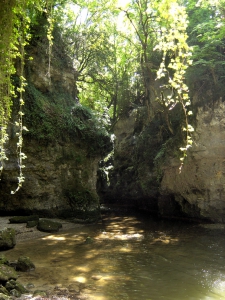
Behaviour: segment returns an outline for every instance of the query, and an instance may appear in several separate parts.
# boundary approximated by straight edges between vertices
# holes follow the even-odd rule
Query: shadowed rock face
[[[114,148],[114,169],[109,174],[110,184],[108,187],[104,186],[104,190],[100,191],[103,202],[109,202],[129,207],[133,207],[146,210],[152,213],[157,213],[158,209],[157,204],[158,190],[157,175],[154,169],[153,160],[159,146],[156,139],[149,140],[149,136],[148,129],[144,124],[140,126],[139,122],[141,122],[139,115],[143,113],[143,108],[135,109],[126,117],[121,118],[115,126],[114,131],[115,136],[116,136]],[[140,117],[144,119],[146,115]]]
[[[89,218],[89,214],[94,216],[99,214],[99,201],[96,191],[97,171],[99,158],[90,158],[86,157],[87,153],[84,149],[77,147],[73,142],[62,145],[58,144],[52,145],[40,145],[34,140],[29,143],[25,142],[24,147],[27,156],[26,163],[26,167],[24,170],[25,181],[22,188],[15,194],[11,196],[10,191],[15,187],[15,183],[17,179],[17,165],[15,156],[10,157],[9,164],[6,165],[0,184],[1,195],[0,204],[1,213],[19,214],[24,213],[28,214],[36,213],[42,216],[74,217]],[[82,162],[78,161],[77,157],[81,158]]]
[[[225,119],[224,115],[225,107],[225,103],[217,103],[213,110],[209,109],[205,110],[200,108],[197,115],[197,126],[193,137],[194,141],[193,145],[188,154],[187,160],[180,175],[178,170],[179,166],[179,162],[173,158],[165,167],[164,173],[161,185],[161,192],[165,195],[173,195],[175,199],[180,205],[183,211],[192,216],[197,210],[200,216],[216,222],[225,222],[225,136]],[[191,205],[194,209],[190,210]],[[189,206],[185,205],[189,202]]]
[[[145,138],[144,133],[145,128],[143,127],[140,134],[136,132],[136,118],[135,111],[126,119],[120,119],[115,128],[116,141],[115,146],[114,171],[111,174],[111,182],[109,187],[105,189],[103,196],[105,202],[109,201],[134,206],[148,211],[155,212],[164,217],[186,218],[208,220],[215,222],[225,222],[225,119],[224,115],[225,107],[225,103],[220,102],[214,105],[214,109],[199,108],[196,117],[196,122],[195,131],[193,135],[193,145],[188,152],[188,155],[180,174],[179,172],[180,162],[179,155],[175,155],[173,151],[166,153],[166,157],[160,167],[160,181],[157,181],[157,171],[154,162],[154,158],[160,150],[153,135],[149,137]],[[142,149],[142,155],[136,151]],[[180,147],[175,145],[175,151]],[[144,145],[140,148],[140,142]],[[159,129],[160,128],[156,128],[156,133]],[[149,129],[151,130],[151,123]]]

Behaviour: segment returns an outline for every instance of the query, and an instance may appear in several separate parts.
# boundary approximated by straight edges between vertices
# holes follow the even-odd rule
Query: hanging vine
[[[20,65],[19,70],[17,70],[19,77],[19,86],[17,89],[19,101],[18,121],[16,121],[14,125],[17,127],[17,135],[18,137],[17,148],[18,166],[19,170],[18,183],[17,187],[15,191],[11,191],[11,194],[13,194],[19,190],[24,182],[25,178],[23,174],[23,170],[24,166],[23,161],[26,157],[25,152],[24,154],[22,150],[23,144],[23,131],[28,129],[23,125],[23,105],[24,107],[23,93],[25,92],[26,80],[24,76],[25,54],[25,47],[28,43],[30,37],[29,30],[30,19],[26,14],[26,9],[27,1],[23,0],[20,4],[20,7],[15,7],[14,11],[16,15],[20,14],[20,18],[17,19],[15,23],[15,29],[14,29],[17,34],[18,38],[18,53],[17,55],[20,61]],[[18,8],[20,9],[18,12]]]
[[[17,146],[18,166],[19,170],[18,183],[17,188],[10,193],[13,194],[21,188],[25,178],[23,174],[23,170],[24,166],[23,161],[26,157],[22,150],[23,142],[23,131],[28,129],[23,124],[23,108],[24,104],[23,95],[25,91],[26,81],[24,76],[25,54],[25,47],[28,43],[30,38],[29,29],[30,31],[30,18],[28,12],[29,6],[34,6],[38,10],[43,10],[44,5],[42,1],[26,0],[10,0],[1,2],[0,19],[0,101],[0,177],[4,167],[5,160],[8,160],[6,146],[9,138],[7,130],[11,116],[12,99],[18,96],[19,102],[18,120],[13,124],[17,129],[17,135],[18,139]],[[49,53],[48,76],[50,79],[50,64],[51,50],[53,42],[52,32],[53,30],[52,5],[52,1],[50,0],[46,2],[46,3],[49,26],[47,34],[47,37],[49,41]],[[19,79],[19,87],[15,90],[10,77],[17,72]],[[21,61],[18,70],[15,69],[15,63],[16,59]]]
[[[194,130],[193,126],[189,123],[188,116],[192,114],[192,112],[189,108],[191,104],[188,87],[185,83],[185,76],[186,70],[191,63],[191,50],[186,41],[188,37],[186,31],[188,23],[185,8],[181,6],[175,1],[171,2],[166,0],[163,6],[164,10],[161,14],[162,21],[161,34],[158,45],[154,48],[162,53],[162,61],[159,69],[157,72],[157,78],[158,80],[162,78],[166,79],[166,83],[161,87],[171,91],[169,95],[164,95],[162,91],[163,96],[161,100],[168,111],[172,109],[179,103],[181,105],[184,115],[184,124],[182,129],[185,134],[185,145],[179,149],[184,153],[180,159],[181,163],[179,170],[181,171],[188,150],[192,145],[192,139],[191,134]],[[168,57],[170,60],[169,65],[167,61]]]
[[[48,0],[46,4],[47,8],[46,7],[47,18],[48,24],[49,24],[47,32],[48,46],[48,70],[46,76],[48,77],[49,81],[49,86],[51,83],[51,57],[52,53],[53,39],[53,35],[54,21],[53,14],[52,1],[50,0]]]
[[[15,42],[15,38],[13,30],[14,26],[15,16],[13,10],[17,1],[4,1],[1,3],[0,18],[0,42],[1,40],[0,49],[0,99],[1,103],[0,108],[0,126],[1,130],[0,135],[0,176],[2,172],[4,165],[4,161],[7,160],[5,145],[8,140],[7,128],[10,118],[11,114],[12,98],[14,95],[14,89],[11,83],[11,75],[15,73],[13,61],[17,54]]]

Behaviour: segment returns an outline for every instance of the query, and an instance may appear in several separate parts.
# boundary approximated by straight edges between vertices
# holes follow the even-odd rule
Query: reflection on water
[[[170,300],[194,300],[225,299],[225,240],[224,229],[211,226],[202,227],[198,225],[188,224],[172,223],[165,221],[144,220],[134,216],[108,216],[98,224],[75,229],[67,232],[59,233],[35,240],[21,242],[13,249],[5,253],[10,260],[15,260],[21,255],[29,256],[36,266],[36,271],[28,273],[22,273],[19,281],[25,284],[33,283],[36,289],[48,289],[55,286],[72,287],[76,290],[84,290],[88,295],[88,299],[95,300],[157,300],[161,299]]]

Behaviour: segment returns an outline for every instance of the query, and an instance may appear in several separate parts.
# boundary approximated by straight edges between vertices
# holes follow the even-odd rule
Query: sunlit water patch
[[[39,289],[46,290],[57,288],[65,288],[75,291],[76,295],[83,293],[91,300],[161,300],[208,300],[225,299],[225,237],[223,228],[203,227],[196,225],[150,220],[145,220],[132,216],[108,216],[98,224],[75,229],[70,231],[47,236],[39,239],[22,242],[13,249],[5,253],[10,260],[15,260],[21,255],[29,256],[36,266],[36,271],[28,273],[21,273],[19,281],[31,287],[31,290]]]

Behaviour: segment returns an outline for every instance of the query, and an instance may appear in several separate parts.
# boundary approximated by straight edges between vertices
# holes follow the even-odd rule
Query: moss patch
[[[110,137],[106,129],[101,126],[92,111],[85,107],[77,105],[72,108],[72,100],[69,99],[70,95],[65,92],[65,94],[50,94],[46,95],[36,89],[32,83],[29,83],[26,90],[25,101],[25,111],[24,122],[29,130],[25,135],[30,138],[38,140],[44,143],[51,143],[57,140],[64,142],[64,141],[71,140],[77,143],[81,143],[87,147],[88,151],[88,155],[92,156],[105,154],[112,149]],[[67,101],[63,101],[66,97]]]

